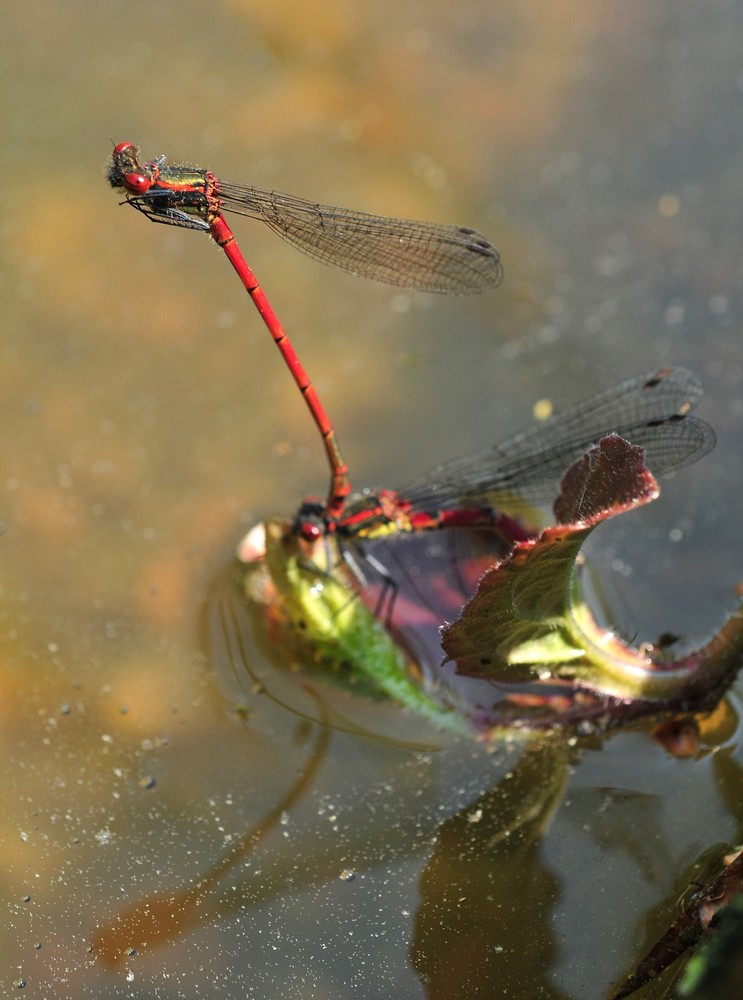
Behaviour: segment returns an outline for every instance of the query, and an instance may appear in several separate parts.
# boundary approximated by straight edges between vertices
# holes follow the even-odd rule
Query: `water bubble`
[[[657,206],[659,214],[664,217],[669,218],[677,215],[681,206],[680,198],[675,193],[665,193],[659,200]]]
[[[543,421],[551,417],[553,413],[553,403],[550,399],[544,398],[536,402],[533,407],[533,412],[534,418],[538,421]]]
[[[710,312],[714,315],[720,316],[727,312],[729,307],[728,300],[723,294],[715,294],[709,298],[707,305]]]

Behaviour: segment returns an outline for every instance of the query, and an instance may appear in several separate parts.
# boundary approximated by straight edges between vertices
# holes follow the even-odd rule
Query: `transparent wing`
[[[359,275],[394,285],[429,291],[465,294],[480,292],[497,285],[503,274],[499,251],[481,234],[471,228],[385,217],[316,203],[291,195],[254,187],[243,187],[221,181],[214,181],[222,209],[261,220],[286,241],[313,258]]]
[[[696,460],[714,448],[716,435],[708,424],[690,414],[703,394],[701,382],[695,374],[683,368],[670,368],[627,380],[500,444],[439,466],[399,491],[399,495],[412,503],[414,509],[429,510],[472,504],[499,506],[510,511],[551,504],[558,495],[560,481],[570,465],[605,435],[614,432],[646,450],[646,464],[656,476]]]

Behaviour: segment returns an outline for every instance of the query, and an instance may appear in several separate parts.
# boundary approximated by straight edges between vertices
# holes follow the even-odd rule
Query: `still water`
[[[322,726],[283,676],[278,699],[256,689],[220,640],[220,618],[234,547],[246,528],[267,515],[292,513],[302,497],[327,486],[322,450],[300,399],[234,277],[205,237],[154,225],[117,203],[102,174],[112,141],[138,141],[145,156],[205,164],[222,176],[374,212],[475,225],[499,246],[507,275],[500,290],[479,298],[440,298],[362,282],[302,257],[248,220],[237,220],[237,234],[336,422],[355,485],[395,486],[445,459],[486,445],[529,423],[537,400],[564,406],[625,377],[670,363],[695,369],[708,387],[701,414],[719,430],[718,448],[701,463],[666,481],[658,503],[596,533],[592,556],[617,622],[640,641],[666,631],[705,636],[735,607],[734,587],[743,577],[740,519],[743,429],[741,11],[731,0],[663,0],[653,5],[572,0],[567,4],[280,2],[38,3],[10,5],[3,18],[3,142],[0,522],[0,698],[2,755],[0,978],[4,994],[38,998],[346,998],[605,997],[669,922],[695,860],[714,845],[740,841],[743,818],[738,687],[694,759],[672,760],[642,728],[602,740],[483,746],[443,740],[391,706],[348,705],[358,728]]]

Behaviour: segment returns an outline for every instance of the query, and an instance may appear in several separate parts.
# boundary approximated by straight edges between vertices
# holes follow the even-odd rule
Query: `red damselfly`
[[[532,525],[524,529],[520,522],[557,499],[561,479],[569,466],[605,436],[614,433],[645,449],[647,465],[656,476],[696,461],[712,449],[717,438],[710,424],[690,414],[704,392],[698,375],[677,366],[634,377],[609,388],[498,445],[465,456],[439,466],[401,490],[366,491],[349,499],[340,517],[335,519],[322,501],[307,501],[301,506],[296,528],[309,540],[334,532],[342,539],[364,541],[388,535],[450,527],[499,528],[512,541],[534,534]]]
[[[471,229],[390,219],[323,206],[280,193],[228,184],[206,170],[166,164],[164,157],[142,164],[137,147],[127,142],[116,145],[108,176],[113,187],[125,190],[127,202],[153,221],[208,232],[226,253],[270,331],[307,402],[322,436],[331,468],[331,487],[327,501],[306,501],[300,509],[294,529],[310,542],[328,534],[359,542],[385,536],[445,527],[500,527],[513,540],[524,535],[518,519],[526,510],[553,501],[566,468],[606,434],[615,432],[646,449],[649,468],[657,475],[699,458],[713,447],[716,435],[708,424],[689,414],[703,394],[699,377],[682,368],[671,368],[629,379],[498,445],[443,465],[403,490],[366,491],[351,498],[347,467],[338,447],[333,426],[222,214],[223,210],[262,219],[278,233],[311,256],[370,277],[428,290],[459,292],[476,291],[497,284],[502,274],[498,252],[485,238]]]
[[[696,374],[679,367],[662,369],[623,381],[494,446],[442,464],[400,490],[369,490],[349,497],[340,516],[334,516],[324,501],[309,499],[302,504],[288,532],[307,549],[305,559],[324,573],[332,574],[339,556],[345,561],[362,594],[372,582],[373,611],[391,623],[399,587],[398,576],[408,574],[416,558],[400,546],[436,529],[449,529],[452,536],[462,529],[474,539],[479,533],[492,562],[505,557],[515,543],[534,538],[545,524],[545,509],[559,497],[561,481],[570,466],[608,435],[615,434],[644,449],[646,466],[657,476],[696,461],[712,449],[716,440],[714,429],[691,412],[702,397],[702,383]],[[238,550],[239,559],[247,563],[259,562],[265,554],[263,528],[260,524],[245,537]],[[376,582],[370,581],[361,564],[371,569]],[[462,601],[471,595],[463,581]],[[430,580],[423,578],[422,584],[428,592]],[[458,571],[453,564],[451,582]]]
[[[503,276],[499,253],[483,235],[471,228],[382,217],[316,203],[276,191],[233,184],[217,178],[210,170],[167,164],[164,156],[142,164],[137,147],[128,141],[115,146],[107,177],[113,188],[124,190],[127,202],[152,221],[209,233],[227,256],[267,326],[307,404],[321,434],[331,470],[331,484],[326,506],[329,519],[339,518],[350,491],[348,469],[340,451],[333,426],[290,341],[239,248],[222,212],[230,212],[261,220],[284,239],[313,258],[368,278],[419,290],[460,294],[480,292],[497,285]]]

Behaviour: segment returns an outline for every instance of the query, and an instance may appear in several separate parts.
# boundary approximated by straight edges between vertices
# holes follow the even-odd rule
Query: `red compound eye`
[[[299,532],[304,540],[308,542],[316,542],[322,535],[322,530],[318,525],[306,522],[299,525]]]
[[[142,174],[132,173],[124,175],[123,182],[125,187],[134,194],[143,194],[147,192],[152,184],[152,179]]]
[[[127,151],[132,150],[136,152],[137,147],[133,143],[129,142],[123,142],[115,146],[114,154],[120,154]]]

